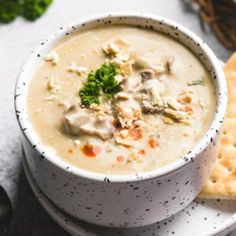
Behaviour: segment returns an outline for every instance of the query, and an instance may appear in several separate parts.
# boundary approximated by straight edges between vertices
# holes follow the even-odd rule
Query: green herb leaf
[[[20,15],[27,19],[32,21],[36,19],[42,15],[46,11],[48,7],[53,1],[54,0],[0,0],[0,22],[4,23],[8,23],[12,21],[18,16]]]
[[[93,71],[88,74],[87,82],[85,84],[83,88],[79,91],[79,95],[81,100],[82,105],[83,105],[87,107],[89,106],[93,103],[99,104],[100,102],[99,97],[103,92],[109,100],[110,99],[112,98],[114,94],[120,91],[120,86],[115,77],[119,72],[116,64],[112,63],[108,63],[110,64],[104,64],[98,69],[94,72]]]
[[[33,21],[37,19],[39,17],[44,14],[44,13],[52,2],[54,0],[23,0],[22,11],[22,16],[23,16],[27,19],[31,21]]]
[[[201,85],[203,84],[203,80],[201,79],[197,79],[199,80],[194,80],[190,82],[188,82],[189,87],[190,86]]]
[[[15,19],[20,13],[20,4],[15,0],[0,0],[0,22],[5,23],[9,23]]]

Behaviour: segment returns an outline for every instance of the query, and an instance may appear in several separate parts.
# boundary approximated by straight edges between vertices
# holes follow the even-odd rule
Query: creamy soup
[[[120,25],[92,29],[68,36],[46,55],[41,55],[42,61],[30,84],[28,92],[28,112],[30,120],[42,143],[52,152],[56,153],[58,157],[75,166],[89,171],[107,174],[128,174],[153,170],[166,165],[180,158],[195,146],[207,131],[215,113],[216,100],[214,86],[208,73],[196,56],[187,48],[168,36],[149,30]]]

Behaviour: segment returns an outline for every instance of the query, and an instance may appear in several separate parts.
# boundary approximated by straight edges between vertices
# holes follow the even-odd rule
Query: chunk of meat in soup
[[[65,113],[63,122],[67,132],[76,136],[83,135],[87,135],[96,136],[104,140],[110,139],[113,135],[114,128],[113,123],[113,117],[108,115],[99,115],[97,114],[93,111],[87,109],[83,109],[81,108],[77,105],[72,105]]]

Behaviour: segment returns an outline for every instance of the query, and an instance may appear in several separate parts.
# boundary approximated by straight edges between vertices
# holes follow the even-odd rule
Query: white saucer
[[[24,169],[30,185],[34,193],[43,207],[52,218],[63,228],[72,235],[81,236],[160,236],[167,236],[171,235],[178,236],[208,236],[213,235],[222,236],[232,231],[236,226],[236,201],[220,200],[222,201],[208,200],[209,201],[196,200],[189,205],[189,206],[179,213],[172,217],[164,221],[151,225],[139,228],[123,229],[117,229],[102,227],[86,223],[74,218],[63,212],[48,200],[39,188],[32,177],[29,169],[25,160],[24,161]]]

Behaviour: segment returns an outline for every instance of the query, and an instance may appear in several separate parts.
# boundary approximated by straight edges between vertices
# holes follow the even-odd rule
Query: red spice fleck
[[[135,140],[138,140],[142,138],[142,133],[140,129],[129,129],[129,133],[131,137]]]
[[[188,105],[186,105],[186,106],[180,109],[180,110],[185,112],[192,113],[193,111],[192,107]]]
[[[80,148],[81,151],[88,157],[89,157],[93,158],[101,152],[102,148],[98,146],[95,146],[90,144],[86,144]]]
[[[220,141],[222,145],[223,144],[224,145],[229,143],[229,139],[225,136],[222,136]]]
[[[185,111],[187,112],[191,112],[192,114],[193,110],[192,107],[191,107],[187,105],[186,104]]]
[[[177,100],[177,102],[182,103],[183,101],[184,100],[180,97],[178,97]]]
[[[119,155],[119,157],[118,155],[116,159],[118,163],[123,163],[125,161],[125,157],[121,155]]]
[[[159,145],[156,139],[152,138],[149,139],[149,144],[151,148],[155,148],[159,146]]]
[[[139,154],[144,155],[145,154],[145,150],[144,149],[140,149],[139,152]]]
[[[92,150],[95,155],[98,155],[102,150],[102,148],[98,146],[93,146],[93,150]]]
[[[72,154],[73,152],[73,150],[69,148],[68,150],[67,150],[69,154]]]

